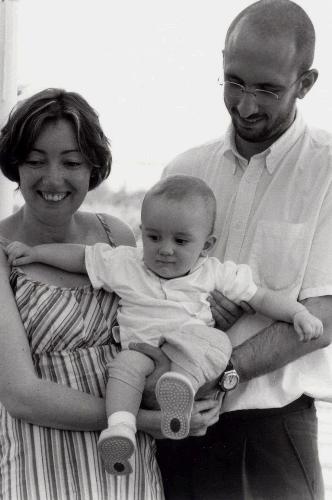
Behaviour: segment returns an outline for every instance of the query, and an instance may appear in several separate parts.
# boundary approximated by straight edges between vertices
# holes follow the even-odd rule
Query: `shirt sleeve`
[[[257,287],[253,279],[251,268],[246,264],[242,264],[238,265],[231,261],[227,261],[223,263],[218,264],[216,276],[216,288],[231,301],[239,304],[243,301],[249,301],[254,296],[257,291]]]
[[[115,270],[117,265],[119,254],[118,249],[121,247],[114,248],[105,243],[98,243],[92,246],[86,246],[85,253],[85,263],[88,276],[94,289],[98,289],[102,288],[108,291],[114,291],[113,277],[115,274]]]

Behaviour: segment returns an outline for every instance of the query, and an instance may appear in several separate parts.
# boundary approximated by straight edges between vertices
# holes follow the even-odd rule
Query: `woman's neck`
[[[17,214],[18,219],[17,222],[16,231],[19,239],[30,245],[34,245],[46,243],[59,243],[72,242],[80,239],[77,233],[76,213],[66,221],[59,223],[59,221],[46,222],[41,218],[35,217],[24,205]]]

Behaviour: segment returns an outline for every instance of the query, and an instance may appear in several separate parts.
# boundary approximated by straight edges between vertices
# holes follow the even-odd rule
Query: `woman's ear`
[[[214,235],[210,235],[205,242],[202,250],[200,254],[200,256],[204,257],[208,255],[209,251],[213,248],[216,242],[216,238]]]
[[[314,69],[312,69],[303,73],[303,74],[300,81],[300,87],[297,96],[299,99],[303,99],[307,93],[308,93],[315,83],[318,77],[318,70]]]

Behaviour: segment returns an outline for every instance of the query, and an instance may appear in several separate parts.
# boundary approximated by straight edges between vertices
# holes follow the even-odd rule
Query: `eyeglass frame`
[[[275,101],[279,101],[284,96],[281,96],[273,92],[267,90],[261,89],[255,89],[251,90],[249,89],[245,86],[236,82],[228,81],[230,80],[221,81],[221,77],[218,77],[218,84],[223,87],[225,83],[227,83],[232,84],[238,86],[240,88],[243,95],[246,93],[250,94],[257,98],[257,92],[260,93],[264,93],[260,95],[270,95],[274,97]],[[305,75],[305,73],[309,72],[311,70],[306,70],[292,83],[286,88],[280,91],[281,92],[285,93],[286,92],[301,79],[301,77]]]

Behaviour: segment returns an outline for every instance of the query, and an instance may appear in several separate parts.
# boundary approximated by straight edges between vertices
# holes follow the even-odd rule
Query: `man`
[[[316,81],[319,72],[311,67],[314,55],[315,35],[311,21],[301,7],[288,0],[262,0],[249,6],[234,19],[227,33],[223,55],[224,70],[223,85],[225,104],[233,122],[223,138],[193,149],[179,156],[167,167],[165,175],[181,173],[202,177],[212,188],[219,202],[216,229],[218,241],[214,254],[222,261],[230,260],[251,265],[256,283],[290,294],[303,301],[312,313],[321,318],[324,324],[324,336],[307,344],[299,341],[291,325],[279,322],[273,323],[263,316],[243,314],[238,320],[238,310],[216,292],[211,302],[217,324],[228,332],[234,347],[227,373],[221,375],[221,384],[226,391],[219,422],[208,430],[207,435],[177,442],[164,440],[158,441],[158,460],[162,471],[167,499],[298,499],[323,499],[322,479],[317,450],[317,422],[313,398],[332,397],[331,347],[332,284],[332,137],[327,132],[310,130],[304,123],[297,109],[297,100],[305,97]],[[241,383],[236,386],[237,375]]]

